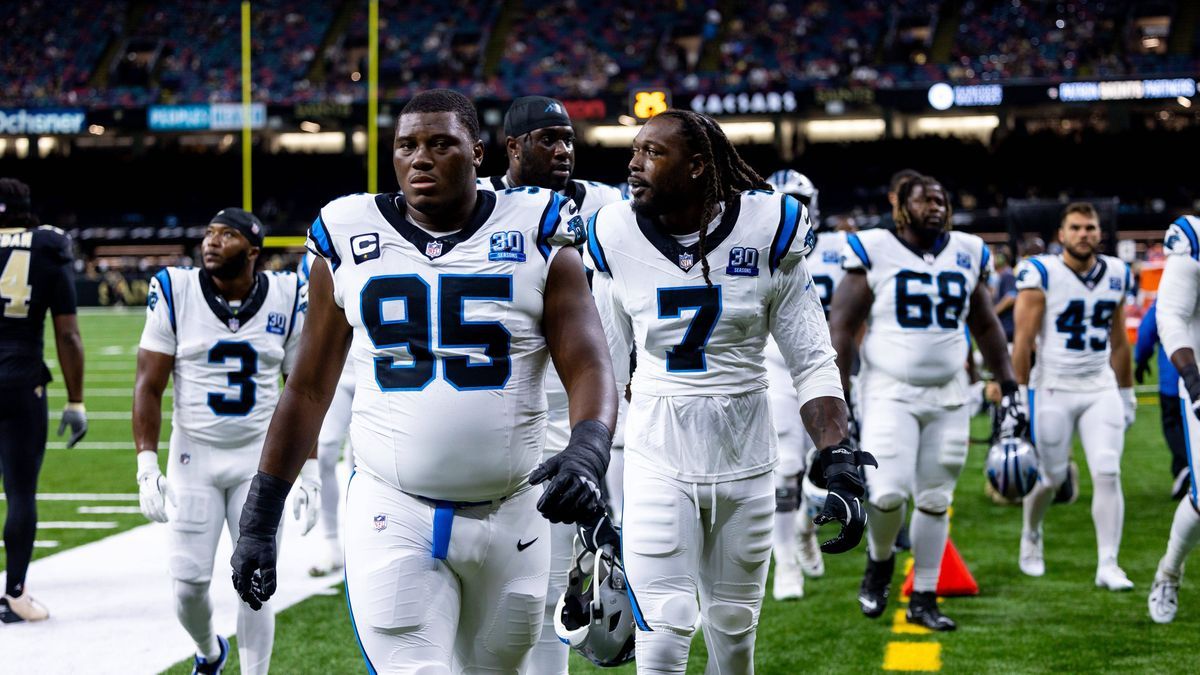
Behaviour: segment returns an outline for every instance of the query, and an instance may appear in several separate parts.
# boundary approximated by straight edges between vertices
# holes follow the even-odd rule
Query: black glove
[[[275,476],[259,471],[253,480],[239,522],[239,537],[231,560],[233,585],[240,598],[255,610],[259,610],[276,590],[276,564],[277,556],[276,537],[286,498],[291,487],[290,483]]]
[[[1000,386],[1002,395],[1000,403],[995,407],[993,426],[993,440],[1013,438],[1028,438],[1029,425],[1024,403],[1020,396],[1020,389],[1015,381],[1001,381]]]
[[[1184,368],[1179,371],[1192,404],[1193,414],[1200,419],[1200,371],[1198,371],[1197,365],[1193,363]]]
[[[812,520],[817,526],[836,521],[842,524],[840,532],[833,538],[822,543],[821,550],[826,553],[842,553],[853,549],[860,543],[864,532],[867,518],[863,502],[866,490],[863,469],[867,466],[878,467],[878,463],[870,453],[858,450],[848,437],[836,445],[822,449],[809,472],[810,479],[817,487],[826,489],[828,493],[823,510]]]
[[[1134,375],[1137,384],[1143,384],[1144,381],[1150,370],[1149,363],[1149,358],[1137,360]]]
[[[610,460],[611,433],[607,426],[596,420],[585,420],[574,427],[568,444],[564,450],[535,468],[529,477],[530,485],[536,485],[549,480],[537,505],[538,510],[551,522],[573,523],[587,521],[604,513],[604,501],[600,488]]]
[[[621,544],[620,531],[615,527],[607,513],[598,518],[585,522],[580,522],[577,529],[579,538],[586,550],[594,553],[604,546],[610,546],[616,557],[620,558]]]

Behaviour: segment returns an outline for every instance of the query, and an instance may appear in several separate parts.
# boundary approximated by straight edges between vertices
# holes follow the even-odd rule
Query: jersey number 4
[[[1067,335],[1066,348],[1075,351],[1084,351],[1089,345],[1092,351],[1103,351],[1108,346],[1108,337],[1114,313],[1117,307],[1116,302],[1105,300],[1097,301],[1091,314],[1091,327],[1099,331],[1098,336],[1091,336],[1084,340],[1089,328],[1085,320],[1086,306],[1084,300],[1072,300],[1058,317],[1055,324],[1058,332]]]
[[[359,295],[362,320],[376,349],[406,348],[412,359],[410,364],[396,365],[394,357],[376,357],[374,361],[376,379],[382,391],[418,391],[424,389],[436,376],[437,360],[431,349],[431,288],[421,277],[416,275],[372,277]],[[441,357],[445,380],[459,390],[503,389],[511,373],[511,333],[499,322],[468,322],[463,319],[466,300],[513,301],[512,277],[507,275],[441,275],[439,279],[439,307],[438,326],[439,348],[482,348],[490,363],[472,364],[468,356]],[[403,318],[384,318],[384,304],[393,301],[402,302],[405,308]]]
[[[658,290],[659,319],[679,319],[684,310],[694,310],[694,314],[679,345],[666,351],[666,365],[668,372],[703,372],[707,369],[705,349],[722,311],[721,286],[698,286],[694,287],[668,288]]]
[[[31,252],[27,250],[11,250],[9,257],[0,274],[0,296],[4,301],[3,316],[7,318],[27,318],[29,311],[29,307],[33,289],[29,282],[29,277],[31,262]]]

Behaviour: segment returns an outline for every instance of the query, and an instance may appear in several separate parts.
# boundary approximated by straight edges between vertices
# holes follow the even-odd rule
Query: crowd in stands
[[[382,0],[380,7],[380,68],[382,97],[398,101],[425,87],[452,87],[477,98],[541,93],[568,97],[619,94],[639,85],[667,86],[685,93],[729,92],[861,85],[891,87],[935,81],[979,82],[1188,73],[1199,65],[1200,33],[1196,26],[1171,26],[1194,37],[1190,54],[1143,49],[1136,23],[1145,13],[1185,17],[1177,0],[1122,2],[1109,0],[889,0],[745,0],[732,4],[709,0],[615,0],[608,2],[510,0],[506,3],[456,0],[428,3]],[[240,100],[240,1],[234,0],[71,1],[29,0],[0,4],[5,49],[0,59],[0,106],[85,105],[95,107]],[[276,103],[320,101],[354,102],[366,99],[367,3],[336,3],[317,0],[257,0],[252,4],[253,88],[255,99]]]

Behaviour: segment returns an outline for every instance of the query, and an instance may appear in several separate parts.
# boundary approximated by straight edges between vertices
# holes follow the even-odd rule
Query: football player
[[[862,449],[877,456],[880,468],[868,474],[869,502],[868,563],[859,594],[860,610],[872,619],[885,611],[895,561],[894,545],[911,497],[915,506],[910,529],[914,567],[914,591],[906,614],[909,621],[937,631],[953,630],[957,625],[937,607],[936,586],[948,532],[948,514],[956,482],[967,456],[970,416],[967,379],[963,364],[968,355],[967,326],[1004,391],[1002,427],[1006,436],[1021,432],[1023,416],[1003,330],[992,308],[987,278],[991,268],[988,249],[979,237],[950,230],[951,210],[946,191],[935,178],[920,175],[900,185],[894,215],[896,231],[880,228],[848,235],[843,264],[848,273],[833,296],[830,327],[844,386],[849,392],[856,337],[865,320],[867,326],[861,347],[859,408]]]
[[[822,452],[813,473],[843,500],[838,516],[845,526],[829,550],[848,550],[860,540],[863,522],[858,456],[847,437],[847,414],[820,301],[803,258],[814,243],[806,209],[793,198],[775,192],[744,162],[714,120],[698,113],[671,109],[652,118],[637,134],[629,167],[632,201],[603,206],[589,224],[588,250],[600,309],[620,388],[630,379],[627,354],[636,347],[637,362],[626,428],[625,496],[622,549],[640,632],[636,642],[637,667],[640,673],[684,673],[690,644],[698,622],[703,628],[712,672],[752,673],[755,638],[770,558],[774,505],[772,470],[778,460],[763,355],[767,336],[773,334],[787,363],[802,407],[777,414],[800,416]]]
[[[799,403],[788,367],[775,341],[768,338],[765,354],[771,404],[779,446],[779,463],[774,470],[776,509],[773,542],[775,570],[772,594],[777,601],[803,597],[804,575],[816,577],[823,575],[824,565],[817,539],[817,528],[810,518],[796,516],[806,511],[802,484],[806,460],[814,447],[798,418],[789,411],[799,409]],[[818,191],[809,178],[794,169],[776,171],[767,179],[774,190],[793,197],[807,208],[816,236],[816,242],[806,261],[827,317],[828,306],[837,283],[844,275],[841,265],[841,253],[846,235],[839,231],[823,231],[818,210]]]
[[[561,101],[543,96],[529,96],[516,99],[504,117],[508,169],[504,175],[477,179],[479,188],[501,191],[515,187],[532,186],[554,191],[571,200],[578,215],[586,222],[602,205],[624,200],[618,189],[605,184],[571,179],[575,164],[575,134],[566,110]],[[563,523],[551,525],[551,565],[544,623],[541,637],[530,658],[530,675],[566,675],[570,648],[558,639],[554,627],[554,614],[557,603],[567,586],[568,575],[573,559],[572,548],[576,527]],[[548,459],[565,448],[571,435],[567,393],[558,374],[552,369],[547,369],[546,392],[548,406],[547,437],[542,459]],[[618,428],[615,432],[608,482],[623,468],[622,453],[616,441],[622,437],[620,421],[626,402],[623,395],[619,397]]]
[[[1081,202],[1069,204],[1063,212],[1058,233],[1063,250],[1061,255],[1039,255],[1022,260],[1017,269],[1018,296],[1014,313],[1015,329],[1012,359],[1018,383],[1027,386],[1033,438],[1038,450],[1039,481],[1023,502],[1024,515],[1018,566],[1025,575],[1040,577],[1045,573],[1042,526],[1045,514],[1061,485],[1066,481],[1074,433],[1080,436],[1094,486],[1092,509],[1098,552],[1095,585],[1112,590],[1128,590],[1134,586],[1117,563],[1123,524],[1124,502],[1119,474],[1126,428],[1134,422],[1135,406],[1130,348],[1125,330],[1123,305],[1133,283],[1129,267],[1117,258],[1099,254],[1101,235],[1099,218],[1094,206]]]
[[[47,608],[33,598],[26,586],[26,573],[31,560],[37,526],[36,492],[39,473],[46,448],[48,421],[46,384],[52,379],[43,359],[44,322],[48,310],[52,316],[57,353],[68,399],[58,430],[60,437],[68,426],[72,429],[66,447],[73,448],[88,430],[83,397],[84,352],[76,318],[76,304],[70,239],[59,229],[40,225],[32,211],[29,186],[13,178],[0,178],[0,363],[0,472],[3,476],[7,513],[3,534],[6,559],[6,585],[0,603],[0,622],[41,621],[50,617]]]
[[[542,627],[550,554],[549,522],[588,521],[603,511],[601,492],[617,405],[611,366],[579,253],[584,225],[560,194],[533,186],[493,191],[476,189],[476,171],[484,153],[475,109],[463,95],[445,89],[419,93],[404,107],[397,122],[393,159],[400,192],[346,196],[325,206],[309,231],[309,246],[319,257],[311,269],[309,313],[298,362],[272,421],[233,560],[235,586],[246,600],[261,602],[275,591],[275,529],[290,485],[314,442],[347,357],[357,377],[350,431],[355,454],[355,473],[347,489],[345,519],[345,569],[350,616],[369,670],[383,672],[480,671],[515,672],[522,669]],[[536,468],[545,440],[545,375],[551,355],[570,398],[571,436],[564,450]]]
[[[1180,374],[1180,402],[1188,441],[1189,461],[1194,468],[1200,459],[1196,454],[1200,447],[1200,371],[1197,367],[1196,353],[1200,346],[1200,238],[1200,218],[1193,216],[1181,216],[1166,230],[1165,247],[1169,253],[1158,290],[1157,309],[1159,334],[1163,347]],[[1183,571],[1184,561],[1200,540],[1200,494],[1196,485],[1200,477],[1193,470],[1189,494],[1176,508],[1165,553],[1158,565],[1148,600],[1150,617],[1157,623],[1169,623],[1175,618],[1178,607],[1178,593]]]
[[[137,451],[137,473],[141,510],[152,521],[170,523],[168,566],[175,592],[177,617],[196,645],[195,670],[200,673],[220,673],[228,656],[228,641],[214,633],[209,589],[218,541],[225,527],[237,542],[240,516],[254,477],[267,425],[279,395],[279,377],[290,372],[295,363],[306,303],[298,277],[292,272],[255,272],[265,232],[257,216],[238,208],[225,208],[212,217],[202,243],[202,267],[166,267],[153,276],[148,294],[146,321],[139,346],[133,405],[133,436]],[[274,637],[273,611],[254,612],[243,602],[238,613],[238,645],[242,673],[267,673]],[[174,408],[165,477],[158,458],[163,392],[171,375],[174,379]],[[318,470],[315,459],[307,463],[297,503],[307,511],[305,531],[312,526],[319,500]]]

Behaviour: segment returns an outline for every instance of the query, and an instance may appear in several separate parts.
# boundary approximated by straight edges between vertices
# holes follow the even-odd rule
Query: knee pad
[[[885,492],[883,493],[870,495],[869,501],[870,505],[880,511],[887,512],[894,511],[904,505],[906,500],[906,496],[898,492]]]
[[[730,637],[738,637],[748,634],[757,627],[757,618],[752,608],[748,606],[724,603],[718,603],[709,607],[707,614],[707,625],[717,632]]]
[[[187,551],[178,550],[170,556],[168,563],[169,572],[172,579],[179,583],[202,586],[206,589],[211,581],[212,571],[212,560],[205,561],[191,554]]]
[[[699,613],[699,605],[695,596],[676,594],[665,599],[661,604],[660,618],[651,627],[656,630],[664,630],[682,636],[690,637],[694,634]]]
[[[398,635],[415,630],[424,623],[427,609],[430,604],[429,591],[431,584],[426,575],[437,574],[430,568],[428,559],[413,555],[407,555],[389,561],[386,565],[374,570],[348,587],[351,605],[361,611],[366,624],[374,631],[389,635]]]
[[[948,510],[952,502],[952,485],[945,488],[931,489],[925,490],[917,494],[914,501],[916,508],[927,515],[936,516],[944,515]]]
[[[187,604],[202,600],[207,597],[209,590],[209,584],[175,580],[173,584],[173,590],[178,601],[183,604]]]

